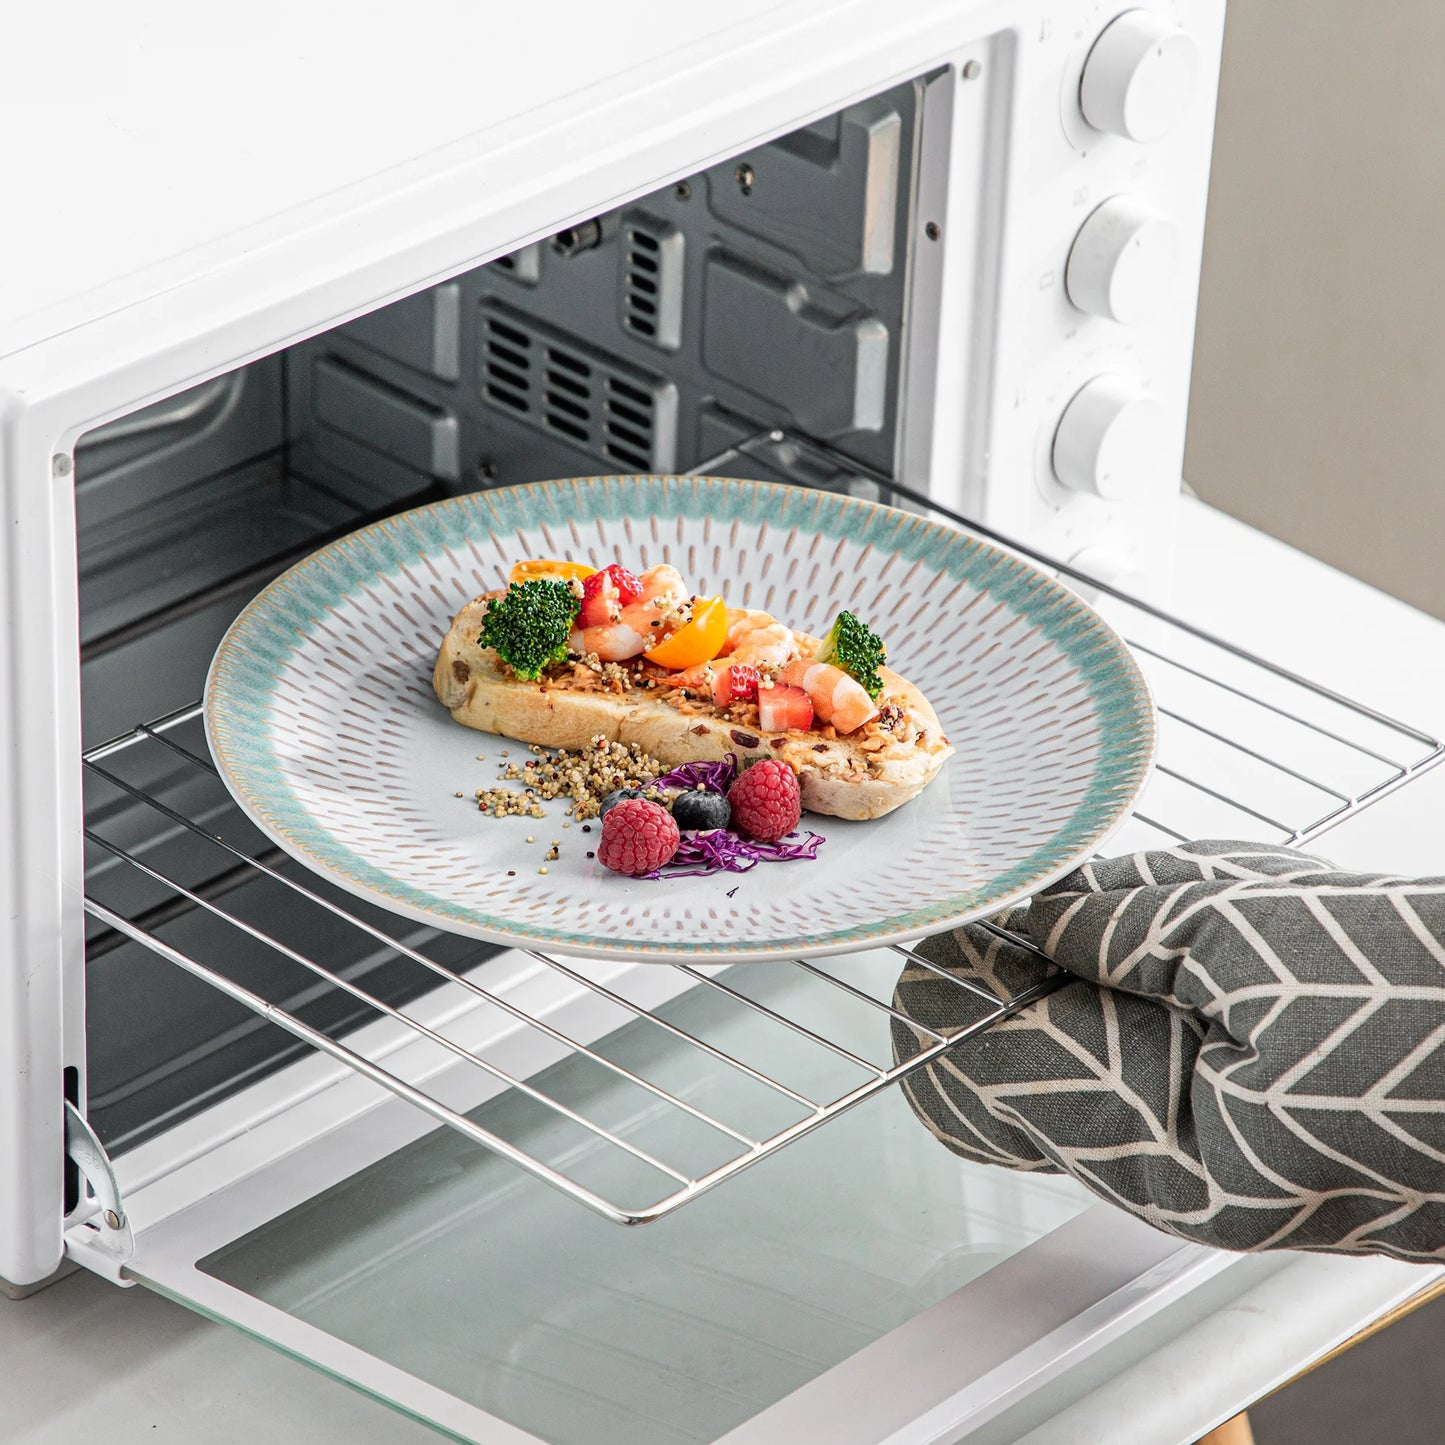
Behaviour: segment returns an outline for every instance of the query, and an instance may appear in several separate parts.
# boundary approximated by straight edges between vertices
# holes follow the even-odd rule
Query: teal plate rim
[[[394,515],[335,540],[293,565],[252,599],[221,639],[208,671],[204,693],[204,729],[219,776],[248,820],[288,854],[342,889],[394,913],[484,941],[597,958],[727,963],[827,956],[912,940],[1014,907],[1086,861],[1125,821],[1149,778],[1158,744],[1153,694],[1126,643],[1090,605],[1031,562],[970,533],[880,503],[787,484],[717,477],[603,475],[543,481],[465,494]],[[611,520],[704,515],[806,527],[927,562],[961,581],[986,577],[988,592],[1028,619],[1079,668],[1102,734],[1097,764],[1085,795],[1062,826],[1025,858],[983,884],[920,908],[821,934],[713,943],[641,942],[531,925],[481,912],[402,881],[358,855],[345,840],[317,824],[291,789],[268,744],[271,712],[266,684],[307,641],[306,623],[357,587],[377,582],[399,561],[426,561],[415,547],[418,520],[445,517],[457,545],[530,526],[568,529],[581,518]]]

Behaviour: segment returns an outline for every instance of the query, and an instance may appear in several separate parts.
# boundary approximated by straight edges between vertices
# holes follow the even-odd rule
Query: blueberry
[[[604,816],[611,808],[624,801],[641,798],[645,796],[641,789],[631,788],[615,790],[603,798],[600,805],[599,817]]]
[[[726,828],[731,820],[732,813],[727,798],[720,793],[708,791],[698,791],[694,789],[678,794],[672,802],[673,817],[679,829],[699,831]]]

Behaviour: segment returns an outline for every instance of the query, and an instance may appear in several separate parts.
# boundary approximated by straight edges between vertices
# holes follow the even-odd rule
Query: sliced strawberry
[[[756,666],[745,664],[733,664],[720,668],[715,675],[713,686],[713,701],[716,706],[723,707],[736,700],[755,700],[759,695],[760,675]]]
[[[638,577],[629,569],[619,564],[609,564],[603,571],[609,574],[617,589],[621,605],[626,606],[639,599],[642,592],[642,585]]]
[[[583,582],[582,598],[577,625],[582,628],[607,626],[617,620],[621,609],[637,599],[641,593],[641,583],[631,571],[618,564],[611,564],[587,577]]]
[[[615,621],[620,610],[615,588],[603,570],[594,573],[583,582],[583,592],[577,623],[578,628],[585,628],[606,626]]]
[[[775,685],[760,689],[758,696],[760,724],[765,731],[783,731],[810,728],[814,719],[813,701],[802,688],[786,685]]]
[[[731,686],[735,698],[742,700],[756,700],[760,691],[761,677],[758,667],[750,664],[732,664],[729,669]]]

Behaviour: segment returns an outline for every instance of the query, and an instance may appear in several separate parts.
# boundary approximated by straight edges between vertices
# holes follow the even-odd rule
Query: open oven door
[[[1228,1257],[1182,1244],[1095,1203],[1069,1181],[971,1166],[949,1155],[920,1127],[897,1089],[886,1088],[747,1174],[645,1228],[621,1228],[323,1055],[301,1062],[118,1160],[121,1229],[100,1210],[67,1235],[73,1257],[123,1282],[139,1282],[292,1355],[463,1441],[647,1445],[651,1442],[940,1441],[959,1439],[1226,1267]],[[538,1158],[551,1128],[526,1092],[484,1084],[432,1044],[380,1023],[347,1038],[349,1046]],[[476,977],[626,1070],[658,1079],[655,1026],[636,1018],[618,1025],[596,992],[566,982],[539,961],[508,952],[478,966]],[[766,1017],[697,982],[650,1005],[659,1016],[803,1087],[820,1082],[805,1061],[772,1053]],[[591,1115],[618,1129],[639,1107],[621,1081],[610,1097],[576,1052],[528,1070],[517,1052],[517,1074],[552,1099],[586,1094]],[[503,1058],[509,1037],[495,1010],[461,988],[443,989],[411,1006],[426,1026]],[[866,1050],[877,1026],[840,990],[811,1019],[842,1046]],[[565,1146],[567,1175],[606,1187],[608,1144]],[[604,982],[616,997],[660,987],[656,967],[617,964]],[[734,1117],[719,1073],[682,1092],[713,1117]],[[878,953],[853,960],[855,985],[897,973],[899,959]],[[818,987],[803,973],[768,997],[777,1012]]]

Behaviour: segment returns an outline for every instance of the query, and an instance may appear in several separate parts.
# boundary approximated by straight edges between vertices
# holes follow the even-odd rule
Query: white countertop
[[[7,1445],[68,1445],[86,1439],[177,1445],[267,1442],[271,1445],[405,1445],[438,1439],[433,1432],[253,1342],[140,1289],[121,1290],[82,1273],[18,1304],[0,1300],[0,1441]],[[1430,1281],[1439,1272],[1382,1260],[1346,1260],[1299,1254],[1242,1258],[1207,1285],[1156,1316],[1141,1338],[1127,1337],[1043,1389],[1030,1402],[967,1438],[980,1445],[1027,1437],[1032,1445],[1184,1445]],[[1174,610],[1335,688],[1434,732],[1445,727],[1445,626],[1203,506],[1186,501]],[[1321,850],[1348,867],[1445,873],[1445,771],[1444,766],[1333,832]]]

